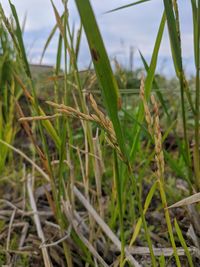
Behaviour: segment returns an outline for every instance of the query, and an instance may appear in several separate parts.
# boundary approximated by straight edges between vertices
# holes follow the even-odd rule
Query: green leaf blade
[[[86,35],[91,54],[94,66],[97,76],[98,80],[100,84],[105,105],[109,116],[113,124],[119,146],[123,154],[127,159],[127,154],[125,144],[121,127],[118,116],[118,108],[120,105],[121,100],[120,99],[119,90],[111,68],[110,62],[100,33],[96,20],[95,16],[93,11],[89,0],[81,1],[83,0],[75,0],[81,19]]]

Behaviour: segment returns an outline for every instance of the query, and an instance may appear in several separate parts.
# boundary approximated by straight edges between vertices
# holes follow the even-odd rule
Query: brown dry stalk
[[[33,217],[37,232],[38,236],[42,242],[43,243],[45,242],[45,238],[42,227],[39,215],[38,214],[37,208],[34,196],[32,189],[32,177],[30,174],[27,179],[27,190],[29,198],[31,208],[34,213]],[[53,266],[51,262],[50,256],[49,256],[47,248],[43,247],[41,249],[42,251],[43,259],[45,267],[51,267]]]
[[[121,251],[121,243],[117,236],[114,234],[110,228],[105,222],[99,215],[93,207],[79,190],[75,187],[71,190],[73,190],[76,197],[82,204],[87,210],[101,228],[106,235],[113,243],[117,248],[117,249]],[[125,252],[126,258],[131,264],[133,266],[137,267],[141,267],[141,266],[130,253],[128,249],[126,248],[125,247]],[[63,203],[62,201],[63,206],[65,212],[68,203],[63,201]]]
[[[91,253],[101,264],[102,266],[107,267],[108,267],[108,265],[104,260],[99,254],[95,248],[89,240],[85,238],[85,237],[82,233],[82,232],[79,228],[80,224],[74,217],[74,212],[69,201],[64,201],[63,204],[64,212],[68,220],[79,237]]]

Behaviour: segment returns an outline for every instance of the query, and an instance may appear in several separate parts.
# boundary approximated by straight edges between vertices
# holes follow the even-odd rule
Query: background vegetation
[[[67,1],[63,1],[63,13],[59,14],[55,5],[51,0],[56,20],[56,24],[49,36],[44,47],[43,57],[56,31],[59,31],[55,69],[39,67],[34,72],[34,66],[29,65],[23,40],[23,29],[20,25],[15,6],[10,2],[12,18],[8,20],[0,4],[0,189],[2,196],[0,200],[0,265],[17,266],[183,266],[196,266],[200,265],[199,246],[199,209],[198,205],[200,184],[199,132],[199,95],[200,87],[199,74],[200,2],[195,0],[188,1],[193,13],[193,37],[196,75],[188,79],[185,74],[182,57],[179,12],[179,1],[163,0],[164,12],[159,26],[151,61],[148,63],[140,51],[144,69],[132,71],[123,69],[115,58],[112,68],[89,0],[75,0],[80,17],[81,24],[77,33],[69,23]],[[157,60],[165,26],[168,28],[173,63],[176,77],[170,80],[156,73]],[[92,66],[84,71],[79,71],[77,62],[83,30],[85,32],[91,54]],[[143,0],[108,12],[123,12],[123,8],[129,8],[147,1]],[[60,65],[64,60],[64,68]]]

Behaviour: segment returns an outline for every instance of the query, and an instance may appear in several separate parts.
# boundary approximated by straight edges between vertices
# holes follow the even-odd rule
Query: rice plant
[[[146,60],[141,50],[140,55],[144,67],[141,74],[140,70],[125,70],[116,59],[113,70],[90,0],[74,0],[81,20],[77,31],[70,23],[68,9],[68,1],[62,1],[63,9],[60,15],[55,1],[50,0],[56,23],[46,41],[41,57],[41,62],[53,38],[58,31],[55,68],[40,81],[36,81],[30,66],[23,38],[23,32],[15,6],[9,1],[13,19],[7,18],[0,4],[0,180],[0,191],[3,186],[11,192],[8,197],[2,193],[0,217],[0,232],[2,239],[0,243],[0,261],[2,265],[27,266],[34,266],[35,262],[41,266],[194,266],[200,265],[199,248],[199,223],[198,205],[192,205],[199,201],[200,173],[199,138],[199,42],[200,2],[195,0],[190,1],[193,17],[193,29],[194,56],[196,70],[195,79],[189,79],[184,72],[179,6],[181,1],[163,0],[163,12],[158,29],[150,64]],[[159,76],[156,72],[161,44],[165,27],[167,27],[175,76],[172,80]],[[79,71],[78,60],[83,31],[86,36],[92,63],[88,70]],[[106,16],[111,12],[123,12],[124,8],[132,8],[140,3],[144,7],[148,0],[142,0],[107,11]],[[43,96],[40,90],[41,83],[46,85]],[[137,89],[127,88],[129,84],[137,85]],[[164,83],[168,87],[165,91],[161,89]]]

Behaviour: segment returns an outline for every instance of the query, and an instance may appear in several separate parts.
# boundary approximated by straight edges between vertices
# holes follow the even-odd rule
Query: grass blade
[[[121,127],[118,116],[118,109],[121,105],[121,101],[117,84],[113,74],[107,53],[97,24],[94,13],[89,0],[81,1],[83,0],[75,0],[83,25],[85,31],[94,65],[95,69],[101,88],[104,101],[108,114],[113,124],[119,146],[123,154],[127,157],[127,152],[126,152],[124,140]]]
[[[177,32],[177,28],[176,19],[174,14],[173,5],[171,0],[164,0],[165,12],[167,18],[167,22],[169,31],[170,41],[171,45],[172,55],[174,62],[174,66],[178,77],[179,77],[181,72],[182,72],[182,63],[181,50],[179,37]]]
[[[54,36],[58,26],[56,25],[58,24],[56,24],[51,31],[45,43],[41,56],[40,60],[40,64],[41,64],[44,57],[46,51],[51,41]]]
[[[193,17],[193,34],[194,42],[193,40],[194,46],[194,52],[195,64],[197,67],[197,50],[198,46],[197,43],[198,45],[197,26],[198,28],[197,22],[198,24],[197,17],[197,11],[198,13],[197,9],[196,0],[191,0],[192,9]]]
[[[200,1],[198,1],[197,15],[197,19],[196,28],[194,28],[195,33],[196,33],[194,37],[195,39],[195,43],[194,48],[196,52],[195,54],[196,70],[196,85],[195,104],[195,112],[196,110],[195,119],[195,139],[194,164],[195,168],[196,182],[198,189],[200,188],[200,162],[199,143],[200,145],[199,138],[199,133],[200,125],[199,127],[200,113],[200,106],[199,108],[200,102],[200,43],[199,45],[200,39],[200,25],[199,27],[200,19]]]
[[[141,0],[130,4],[124,5],[120,7],[107,11],[106,13],[109,13],[117,11],[125,8],[130,8],[128,7],[134,6],[138,4],[142,4],[141,3],[152,1],[150,0]]]
[[[174,221],[175,228],[179,239],[182,246],[183,247],[188,260],[189,265],[190,267],[194,267],[191,255],[189,251],[186,243],[183,236],[180,228],[176,219]]]
[[[183,206],[190,205],[195,203],[200,202],[200,193],[196,193],[192,195],[181,200],[174,204],[167,208],[175,208]]]
[[[145,83],[145,92],[147,99],[149,98],[153,82],[156,68],[158,55],[162,38],[164,30],[166,19],[165,14],[163,14],[159,28],[155,44],[151,61],[147,75],[147,77]],[[136,150],[138,143],[140,133],[140,129],[137,124],[136,126],[135,124],[134,131],[135,134],[131,150],[130,155],[131,160],[133,160],[134,159],[136,154]],[[144,116],[144,111],[143,106],[144,105],[140,104],[139,109],[137,116],[137,119],[140,124],[143,122]]]
[[[164,255],[162,255],[159,257],[159,261],[160,267],[165,267],[166,265],[165,259]]]
[[[179,17],[178,6],[176,1],[174,1],[174,9],[172,0],[163,0],[164,4],[167,21],[171,47],[172,56],[177,77],[178,77],[180,85],[181,101],[182,116],[184,135],[185,148],[187,157],[188,175],[190,178],[191,176],[191,162],[189,148],[189,144],[187,130],[186,115],[185,102],[184,93],[186,92],[187,97],[190,105],[194,113],[194,109],[190,94],[185,77],[183,69],[182,60],[181,43],[180,32]]]
[[[121,241],[121,256],[120,261],[121,265],[119,266],[123,266],[123,262],[125,253],[125,244],[124,231],[123,214],[122,193],[121,195],[121,184],[119,170],[118,158],[117,157],[116,152],[114,152],[114,174],[116,186],[118,196],[118,200],[119,218],[120,223]]]
[[[151,188],[149,192],[145,201],[143,213],[144,213],[145,216],[145,212],[146,213],[149,206],[151,202],[153,196],[157,188],[157,182],[155,182]],[[140,217],[136,225],[135,230],[132,237],[130,242],[130,246],[132,246],[136,239],[138,235],[142,225],[142,218]]]
[[[9,2],[13,16],[15,20],[16,26],[16,35],[18,42],[18,43],[20,50],[20,55],[24,64],[25,70],[28,77],[31,78],[31,74],[27,58],[25,50],[24,43],[22,37],[22,33],[18,17],[15,7],[11,2],[10,0],[9,1]]]

